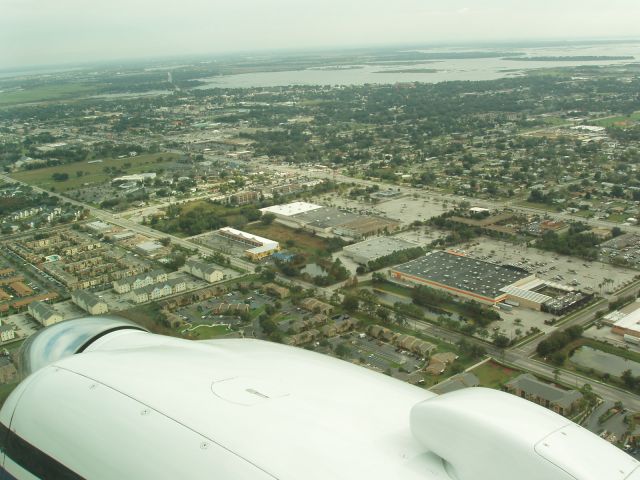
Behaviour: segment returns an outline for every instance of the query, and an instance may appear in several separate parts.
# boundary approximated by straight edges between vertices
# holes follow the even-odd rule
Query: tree
[[[52,179],[60,182],[68,180],[69,176],[67,173],[63,173],[57,172],[51,175]]]
[[[636,388],[638,382],[638,378],[634,377],[630,369],[626,370],[622,373],[621,378],[623,382],[628,389],[632,390]]]
[[[275,220],[276,216],[272,213],[266,213],[262,215],[261,219],[261,223],[264,225],[270,225]]]
[[[343,308],[349,312],[353,312],[357,310],[359,306],[359,302],[358,298],[353,295],[349,294],[344,296],[342,303]]]
[[[555,352],[551,355],[551,362],[554,364],[559,366],[563,365],[566,359],[566,355],[563,353],[559,351]]]
[[[509,338],[502,334],[498,334],[494,339],[493,343],[499,348],[503,349],[509,346],[510,342]]]
[[[345,345],[346,344],[341,343],[336,347],[335,352],[339,357],[343,358],[349,355],[351,352],[350,348]]]

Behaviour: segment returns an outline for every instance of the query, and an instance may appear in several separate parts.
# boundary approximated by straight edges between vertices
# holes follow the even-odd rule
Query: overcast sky
[[[439,43],[455,42],[640,37],[640,0],[308,0],[0,0],[0,69],[19,66],[162,56],[263,50],[267,49]]]

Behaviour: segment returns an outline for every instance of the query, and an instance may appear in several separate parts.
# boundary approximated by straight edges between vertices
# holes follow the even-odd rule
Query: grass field
[[[256,222],[245,227],[245,231],[280,242],[285,248],[288,240],[293,241],[293,247],[303,250],[327,250],[327,242],[323,237],[316,236],[309,232],[296,230],[282,225],[275,222],[269,225],[263,225],[262,223]]]
[[[631,114],[627,116],[619,116],[597,120],[589,122],[595,125],[600,126],[606,127],[617,126],[626,126],[636,122],[640,121],[640,111]]]
[[[522,372],[504,366],[492,361],[489,361],[470,371],[477,376],[481,386],[491,388],[499,388],[507,382],[521,374]]]
[[[60,85],[45,85],[18,91],[11,91],[0,94],[0,106],[18,105],[24,103],[58,100],[77,97],[97,92],[99,85],[93,84],[62,84]]]
[[[232,332],[226,325],[199,325],[187,331],[181,330],[186,335],[192,338],[200,340],[210,339],[219,337],[224,336]]]
[[[55,188],[55,192],[63,192],[81,187],[85,184],[98,184],[110,182],[110,175],[103,170],[107,167],[114,167],[124,171],[128,174],[148,172],[176,159],[179,155],[168,153],[157,154],[146,154],[133,157],[105,159],[100,163],[77,162],[51,167],[19,172],[11,175],[16,179],[49,190]],[[65,173],[70,176],[67,181],[57,181],[52,178],[53,173]],[[83,172],[82,176],[76,175],[79,170]],[[131,164],[130,168],[125,168],[125,164]],[[160,157],[163,161],[157,161]]]
[[[516,203],[517,207],[518,206],[535,209],[543,211],[556,212],[561,210],[561,208],[557,206],[544,204],[542,203],[536,203],[530,202],[526,201],[521,201]]]

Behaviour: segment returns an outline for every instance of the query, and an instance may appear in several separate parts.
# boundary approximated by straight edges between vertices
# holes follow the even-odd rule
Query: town
[[[441,394],[478,385],[511,392],[564,415],[634,455],[640,455],[640,140],[640,65],[623,58],[611,65],[549,68],[482,82],[459,82],[232,88],[207,85],[208,77],[243,72],[241,64],[173,66],[92,73],[84,70],[0,79],[0,392],[5,399],[19,381],[15,358],[22,343],[39,329],[62,321],[86,316],[117,314],[155,332],[188,339],[258,338],[324,353]],[[272,71],[278,66],[265,63],[258,71]]]

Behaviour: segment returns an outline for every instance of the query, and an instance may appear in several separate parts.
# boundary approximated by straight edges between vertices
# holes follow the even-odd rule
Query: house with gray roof
[[[98,315],[108,313],[108,307],[107,303],[93,293],[83,290],[75,290],[71,296],[73,302],[84,310],[93,315]]]
[[[33,301],[28,306],[28,311],[30,315],[45,327],[62,321],[65,318],[59,313],[50,305],[46,303],[39,301]]]
[[[437,384],[429,390],[435,393],[440,394],[447,393],[465,388],[476,387],[479,385],[479,380],[477,376],[470,372],[465,372],[454,375],[446,380]]]
[[[224,273],[214,266],[205,262],[194,260],[188,260],[185,264],[185,270],[192,275],[211,283],[222,280],[224,277]]]
[[[565,390],[541,381],[531,374],[523,374],[508,382],[505,386],[505,390],[511,393],[550,409],[559,414],[566,416],[570,415],[575,409],[582,398],[582,394],[576,390]]]

